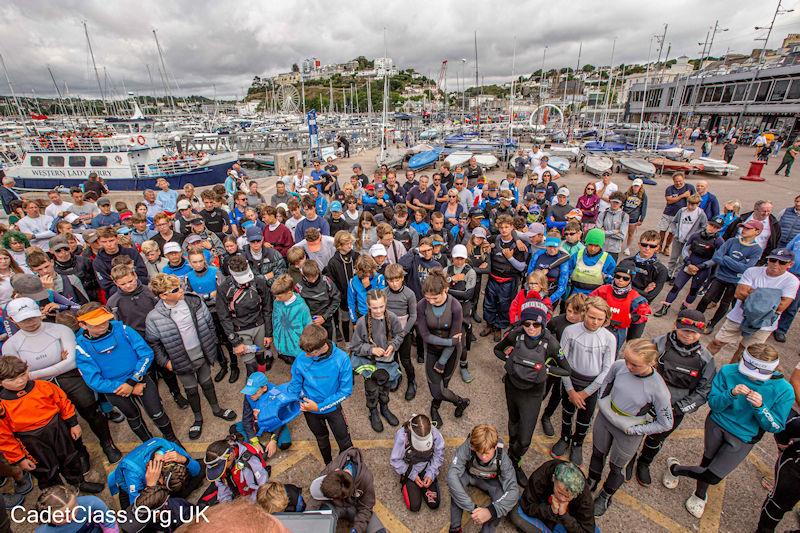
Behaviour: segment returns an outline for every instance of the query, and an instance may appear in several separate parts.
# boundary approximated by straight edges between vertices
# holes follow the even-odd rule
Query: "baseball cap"
[[[190,224],[193,225],[204,225],[204,219],[200,216],[196,216],[193,218],[189,219]]]
[[[467,249],[463,244],[458,244],[453,247],[451,254],[452,258],[462,258],[466,259],[468,256]]]
[[[752,229],[756,229],[763,232],[764,226],[762,222],[757,220],[752,219],[748,221],[740,224],[740,227],[748,228]]]
[[[253,372],[247,379],[246,384],[240,392],[245,395],[250,395],[254,394],[263,387],[268,385],[269,381],[267,377],[264,373],[260,372]]]
[[[261,230],[256,226],[252,226],[246,229],[246,237],[248,242],[260,241],[263,240],[263,234]]]
[[[188,209],[191,207],[191,203],[187,200],[184,199],[177,202],[177,209],[180,210]]]
[[[330,211],[333,212],[342,212],[342,206],[341,202],[337,201],[335,201],[331,203],[330,207]]]
[[[537,193],[541,192],[544,193],[548,190],[547,189],[545,186],[542,185],[538,185],[534,187],[534,192]]]
[[[781,261],[794,261],[794,253],[790,250],[786,248],[776,248],[771,251],[767,257],[767,259],[775,259]]]
[[[469,211],[469,215],[472,217],[484,218],[484,215],[483,210],[478,207],[471,207]]]
[[[485,228],[481,226],[475,228],[472,232],[472,236],[484,238],[484,240],[487,236],[487,232]]]
[[[120,213],[120,221],[124,222],[126,220],[130,218],[132,218],[133,214],[129,211],[125,211],[125,212]]]
[[[12,277],[11,282],[12,287],[20,297],[28,297],[37,301],[49,298],[49,292],[44,289],[41,281],[38,276],[31,274],[17,274]]]
[[[692,309],[684,309],[678,313],[678,316],[676,320],[676,329],[686,330],[700,333],[704,333],[703,328],[706,322],[705,318],[702,312]]]
[[[280,202],[276,207],[276,209],[281,208],[282,208],[286,211],[288,211],[288,206],[286,203]]]
[[[326,476],[324,475],[318,477],[312,481],[309,487],[309,491],[311,495],[315,500],[322,501],[331,500],[322,493],[321,487],[322,483]]]
[[[102,198],[101,198],[95,203],[99,206],[108,205],[110,206],[110,201],[108,198],[104,197]]]
[[[365,186],[364,189],[368,191],[371,190],[375,190],[375,185],[373,184],[369,184]]]
[[[535,203],[528,207],[528,212],[532,214],[541,213],[541,206]]]
[[[382,183],[379,182],[375,184],[375,190],[377,191],[381,190],[385,190],[385,185]]]
[[[443,237],[437,234],[433,234],[435,235],[431,235],[432,239],[432,245],[435,246],[441,246],[445,244],[444,240],[443,242]]]
[[[557,196],[563,196],[568,197],[571,195],[570,194],[569,190],[565,187],[560,187],[557,192]]]
[[[29,318],[38,317],[43,317],[39,305],[32,298],[22,297],[24,298],[17,298],[8,303],[6,309],[6,313],[13,321],[18,323]]]
[[[387,256],[387,251],[384,245],[379,243],[376,243],[370,247],[369,251],[369,255],[372,257],[383,256]]]
[[[357,163],[355,163],[352,165],[352,169],[357,169],[355,168],[362,169],[361,164]]]
[[[637,178],[633,180],[632,185],[633,186],[643,186],[643,181],[641,178]]]
[[[532,235],[544,234],[545,232],[545,228],[543,224],[536,222],[532,223],[528,226],[529,233]]]
[[[62,236],[56,236],[51,238],[49,242],[49,249],[53,252],[58,251],[64,249],[69,249],[69,245],[67,239]]]
[[[298,193],[299,195],[304,196],[308,194],[308,188],[304,187],[301,187],[298,191]]]
[[[87,313],[77,316],[77,321],[85,323],[95,326],[101,325],[113,319],[114,315],[110,313],[105,307],[100,307]]]
[[[131,233],[132,229],[131,228],[126,226],[123,226],[116,229],[116,233],[119,235],[126,235],[130,233]]]
[[[723,227],[724,225],[724,219],[720,216],[716,216],[712,218],[708,221],[708,222],[714,225],[719,228]]]
[[[83,237],[85,242],[89,243],[93,243],[97,241],[98,239],[98,234],[96,230],[88,230],[83,233]]]
[[[176,242],[166,242],[163,248],[163,253],[165,254],[173,252],[182,252],[181,245]]]
[[[545,246],[548,247],[559,247],[561,243],[561,240],[557,237],[547,237],[545,240]]]
[[[191,234],[185,239],[185,243],[188,245],[198,242],[202,241],[204,240],[202,236],[195,234]],[[165,248],[166,250],[166,245]]]

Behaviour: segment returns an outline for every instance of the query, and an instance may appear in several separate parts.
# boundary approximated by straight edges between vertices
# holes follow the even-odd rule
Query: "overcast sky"
[[[580,42],[584,44],[580,63],[609,64],[613,38],[617,37],[614,64],[646,61],[651,35],[663,33],[663,24],[669,24],[664,53],[671,42],[670,59],[683,54],[698,57],[708,29],[718,19],[727,32],[717,34],[711,53],[748,52],[762,44],[753,40],[767,33],[754,31],[754,25],[769,25],[777,1],[725,0],[646,2],[639,0],[613,0],[608,7],[591,0],[556,1],[388,0],[335,1],[175,0],[5,0],[0,7],[0,48],[16,90],[22,94],[52,95],[55,91],[46,68],[49,64],[62,89],[65,81],[73,94],[99,96],[81,21],[86,20],[102,81],[104,67],[117,93],[123,95],[123,87],[141,93],[163,92],[152,29],[157,29],[171,83],[176,93],[213,95],[215,85],[218,97],[240,96],[254,77],[284,72],[307,57],[318,57],[324,64],[347,61],[361,54],[370,58],[383,55],[383,27],[386,31],[388,53],[400,68],[412,67],[436,80],[443,59],[449,59],[448,88],[454,89],[462,70],[462,58],[468,59],[464,68],[468,87],[475,81],[473,31],[477,30],[480,76],[485,84],[510,80],[515,36],[517,45],[516,72],[525,75],[540,68],[544,46],[548,46],[545,67],[575,66]],[[774,49],[788,32],[800,32],[800,0],[784,0],[784,8],[798,8],[798,12],[779,16],[769,44]],[[0,93],[9,94],[5,81],[0,82]],[[652,56],[655,60],[658,45],[654,42]],[[148,64],[153,78],[152,86],[147,71]]]

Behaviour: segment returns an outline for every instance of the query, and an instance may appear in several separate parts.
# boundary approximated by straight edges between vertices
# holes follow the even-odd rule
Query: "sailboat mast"
[[[107,108],[106,100],[106,96],[102,86],[93,51],[86,21],[81,22],[83,25],[88,47],[98,88],[100,92],[101,98],[103,102],[104,108],[106,114],[108,113]]]
[[[476,104],[477,112],[476,129],[479,130],[480,126],[480,100],[477,95],[479,95],[477,90],[480,86],[479,77],[478,58],[477,37],[477,29],[474,32],[474,43],[475,65],[475,70]]]
[[[571,112],[569,132],[568,139],[571,139],[574,131],[574,120],[578,114],[575,105],[575,99],[577,91],[578,77],[578,73],[580,70],[580,63],[582,51],[582,41],[579,46],[579,50],[574,78],[576,85],[573,89],[572,101],[571,106]]]
[[[384,26],[384,78],[383,101],[382,123],[381,134],[381,146],[380,161],[383,163],[386,147],[387,107],[388,109],[388,90],[389,86],[388,79],[388,64],[387,66],[388,51],[386,37],[386,29]]]
[[[0,64],[2,66],[7,83],[13,99],[16,106],[24,127],[25,127],[27,134],[28,130],[26,119],[19,101],[16,95],[2,55],[0,53]]]
[[[162,81],[164,85],[165,95],[173,111],[175,111],[175,104],[169,88],[168,77],[166,66],[161,47],[160,46],[157,35],[157,30],[153,28],[152,32],[154,36],[155,41],[160,62],[163,76]]]
[[[509,138],[513,141],[513,124],[515,88],[515,67],[516,55],[517,39],[515,34],[514,39],[513,54],[512,56],[511,89],[509,101]]]

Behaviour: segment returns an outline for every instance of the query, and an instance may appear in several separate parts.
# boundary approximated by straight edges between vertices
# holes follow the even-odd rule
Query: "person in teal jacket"
[[[662,483],[668,488],[676,488],[679,475],[696,479],[696,490],[686,501],[686,509],[698,519],[702,516],[706,502],[708,487],[719,483],[743,461],[765,432],[778,433],[782,431],[795,399],[793,388],[777,369],[780,363],[778,353],[770,344],[756,343],[746,348],[739,362],[722,366],[714,378],[708,400],[710,411],[705,423],[703,460],[699,466],[681,466],[676,458],[669,458]]]
[[[297,358],[291,368],[291,380],[287,389],[287,395],[301,399],[301,408],[310,430],[315,436],[323,460],[326,465],[332,461],[332,450],[329,439],[328,425],[335,436],[340,452],[352,447],[352,442],[342,408],[340,404],[352,394],[353,382],[353,371],[349,355],[329,341],[327,331],[324,327],[311,323],[304,329],[299,342],[300,348],[305,353]]]
[[[356,261],[354,268],[354,275],[348,283],[347,298],[349,311],[352,324],[356,324],[360,317],[366,315],[368,309],[366,296],[369,291],[374,290],[384,290],[387,285],[383,275],[377,273],[378,267],[373,258],[363,253]]]
[[[119,493],[121,509],[126,509],[137,497],[146,484],[146,475],[149,463],[153,461],[162,461],[162,482],[176,495],[184,498],[188,497],[190,493],[201,485],[204,479],[199,462],[192,458],[190,454],[180,445],[161,438],[152,438],[133,449],[118,463],[108,476],[107,481],[110,492],[112,496]],[[170,486],[169,482],[173,474],[176,479],[181,478],[181,483]],[[188,477],[182,473],[177,475],[177,470],[186,470]],[[171,462],[175,465],[168,466]]]
[[[305,327],[312,322],[310,311],[302,297],[294,292],[294,282],[288,274],[282,274],[273,283],[271,289],[274,300],[269,319],[266,323],[266,337],[270,338],[276,352],[281,359],[290,364],[302,353],[299,344],[300,335]]]

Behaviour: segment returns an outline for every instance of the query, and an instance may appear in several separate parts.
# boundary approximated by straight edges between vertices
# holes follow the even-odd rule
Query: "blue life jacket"
[[[248,394],[246,398],[252,409],[259,411],[256,418],[257,432],[259,436],[266,432],[274,432],[296,418],[300,413],[300,403],[297,398],[287,393],[289,382],[278,385],[270,385],[267,391],[254,401]]]

